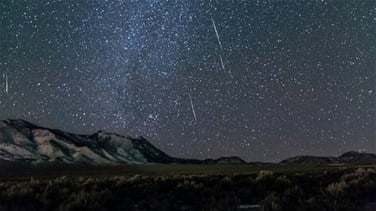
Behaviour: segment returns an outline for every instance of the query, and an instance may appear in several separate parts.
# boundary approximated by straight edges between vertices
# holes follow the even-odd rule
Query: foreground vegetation
[[[274,172],[270,170],[261,170],[256,174],[228,174],[216,175],[212,174],[194,175],[177,175],[149,176],[151,175],[79,177],[66,176],[54,178],[34,178],[14,180],[4,179],[0,182],[0,210],[243,210],[364,210],[367,204],[376,201],[376,168],[350,168],[338,170],[309,172]]]

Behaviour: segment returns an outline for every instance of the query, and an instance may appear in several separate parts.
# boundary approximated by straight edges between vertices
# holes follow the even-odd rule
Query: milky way
[[[375,1],[258,1],[240,0],[236,1],[136,0],[111,1],[107,0],[60,1],[18,0],[1,0],[0,5],[1,36],[0,63],[0,118],[22,118],[41,125],[79,133],[90,133],[101,129],[129,135],[142,135],[158,147],[174,156],[200,158],[236,155],[248,160],[275,161],[297,154],[334,155],[350,150],[375,152],[375,106],[376,16]]]

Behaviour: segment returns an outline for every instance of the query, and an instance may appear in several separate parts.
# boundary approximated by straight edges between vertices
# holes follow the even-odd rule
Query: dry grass
[[[273,172],[269,170],[261,170],[257,174],[193,175],[157,176],[143,175],[87,177],[65,176],[47,179],[39,178],[32,178],[14,181],[10,180],[0,182],[0,209],[23,210],[232,210],[242,205],[260,204],[262,210],[355,210],[363,207],[365,203],[376,200],[376,170],[371,168],[362,168],[357,170],[353,169],[311,173]]]

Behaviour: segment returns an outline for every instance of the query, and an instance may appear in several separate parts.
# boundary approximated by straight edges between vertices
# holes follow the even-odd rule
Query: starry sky
[[[375,121],[376,3],[372,0],[359,1],[355,0],[318,1],[312,0],[274,0],[262,1],[240,0],[159,0],[1,0],[0,8],[0,118],[21,118],[41,125],[84,134],[92,133],[101,129],[128,135],[142,135],[170,155],[189,158],[203,158],[235,155],[249,161],[276,161],[299,154],[324,155],[338,155],[349,150],[375,152]]]

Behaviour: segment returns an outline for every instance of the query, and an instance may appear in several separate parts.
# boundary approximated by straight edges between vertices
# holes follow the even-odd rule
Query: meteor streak
[[[195,110],[192,98],[191,94],[188,94],[190,99],[191,108],[193,115],[193,116],[195,120],[196,122],[197,120],[196,114]]]
[[[223,46],[221,41],[220,38],[216,25],[215,21],[214,21],[213,17],[211,17],[212,25],[216,35],[217,39],[220,49],[219,55],[222,69],[225,71],[226,71],[222,55],[223,50]]]
[[[212,23],[216,36],[221,50],[223,50],[222,42],[221,42],[219,34],[214,20],[211,16]]]
[[[8,93],[9,91],[9,85],[8,80],[8,76],[9,75],[5,74],[5,92]]]

